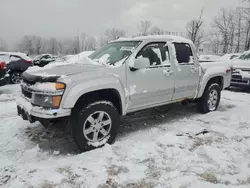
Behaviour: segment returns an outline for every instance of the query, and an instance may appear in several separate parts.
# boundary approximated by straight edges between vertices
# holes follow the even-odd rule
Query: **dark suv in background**
[[[25,53],[7,52],[0,52],[0,58],[4,60],[6,63],[6,72],[10,75],[9,82],[9,83],[13,84],[17,84],[21,82],[22,78],[22,73],[27,70],[30,66],[33,66],[33,62],[31,58],[26,54]]]
[[[50,54],[43,54],[39,55],[34,58],[33,57],[33,62],[34,66],[44,67],[45,66],[50,63],[56,60],[57,57]]]

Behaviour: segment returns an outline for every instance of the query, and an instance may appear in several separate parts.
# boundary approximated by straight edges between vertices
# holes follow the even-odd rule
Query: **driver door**
[[[128,106],[128,112],[136,111],[142,109],[150,107],[159,106],[171,101],[173,95],[174,89],[174,68],[170,65],[169,56],[169,52],[168,47],[165,42],[152,42],[154,43],[149,43],[144,46],[139,52],[136,56],[136,59],[141,57],[148,58],[150,62],[150,67],[143,69],[134,70],[130,68],[127,69],[127,84]]]

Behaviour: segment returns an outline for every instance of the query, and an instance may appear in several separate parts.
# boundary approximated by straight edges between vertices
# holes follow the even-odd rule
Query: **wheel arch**
[[[86,105],[92,102],[95,102],[101,100],[106,100],[112,103],[117,109],[120,115],[122,115],[123,111],[122,108],[122,104],[121,97],[119,93],[116,89],[112,88],[108,88],[110,89],[102,89],[89,92],[84,94],[79,97],[74,106],[75,107],[79,105],[86,104]]]
[[[213,76],[207,79],[207,81],[203,81],[201,82],[202,84],[199,91],[197,97],[195,98],[199,98],[202,97],[202,96],[204,92],[211,84],[216,83],[220,86],[221,90],[223,90],[224,86],[224,77],[221,75],[215,75],[217,76]],[[205,84],[202,83],[207,83]]]

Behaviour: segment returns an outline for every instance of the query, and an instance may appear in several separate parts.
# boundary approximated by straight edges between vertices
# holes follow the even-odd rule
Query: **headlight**
[[[64,90],[66,87],[67,86],[63,83],[47,82],[43,83],[36,83],[35,85],[31,86],[28,87],[34,91],[50,92],[55,92],[59,90]]]
[[[56,109],[60,107],[62,96],[66,87],[67,86],[63,83],[58,82],[47,82],[45,83],[37,83],[34,85],[29,87],[32,91],[32,100],[31,100],[33,105],[39,106],[43,107]]]
[[[62,96],[51,96],[39,94],[35,94],[33,104],[34,102],[34,105],[50,108],[59,108],[61,101]]]

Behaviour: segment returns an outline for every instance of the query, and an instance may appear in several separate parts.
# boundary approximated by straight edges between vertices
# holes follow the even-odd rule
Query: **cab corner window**
[[[176,57],[179,64],[183,64],[192,63],[193,61],[193,55],[192,50],[189,44],[183,43],[174,43],[175,48],[176,52]]]
[[[163,65],[168,65],[169,63],[169,53],[168,48],[165,42],[158,42],[154,43],[150,43],[144,46],[141,51],[137,54],[136,58],[145,57],[143,58],[148,58],[150,62],[150,67],[155,67]]]

